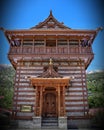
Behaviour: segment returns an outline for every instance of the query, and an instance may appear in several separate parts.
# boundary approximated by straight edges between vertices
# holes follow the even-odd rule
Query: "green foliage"
[[[88,74],[87,77],[87,81],[88,93],[88,97],[89,107],[91,108],[104,107],[104,72],[98,72],[100,73],[96,73]]]
[[[9,66],[3,66],[5,67],[1,66],[0,67],[0,96],[4,96],[4,98],[2,99],[0,99],[0,107],[1,107],[5,108],[10,109],[12,105],[13,90],[13,86],[14,82],[13,84],[14,80],[15,70],[14,71],[13,67]]]
[[[104,96],[101,94],[96,95],[98,94],[91,94],[93,95],[88,97],[89,107],[91,108],[104,107]]]

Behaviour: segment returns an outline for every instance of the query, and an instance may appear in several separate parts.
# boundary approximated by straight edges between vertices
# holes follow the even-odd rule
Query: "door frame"
[[[56,105],[56,115],[55,113],[54,117],[58,117],[58,97],[57,99],[58,95],[58,94],[55,87],[51,87],[52,88],[48,87],[47,86],[48,90],[44,90],[42,95],[43,95],[42,109],[42,117],[46,117],[45,112],[44,108],[45,109],[44,105],[45,105],[44,101],[45,103],[45,97],[47,94],[51,94],[55,95],[55,98],[56,102],[55,100],[56,104],[55,107]],[[53,88],[54,90],[51,89]],[[52,115],[51,117],[53,117]]]

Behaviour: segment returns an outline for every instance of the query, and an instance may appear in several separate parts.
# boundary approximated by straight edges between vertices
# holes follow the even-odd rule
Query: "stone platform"
[[[44,126],[40,128],[30,128],[32,127],[30,122],[26,123],[28,124],[24,123],[24,127],[20,128],[18,128],[18,122],[11,122],[12,124],[8,126],[0,126],[0,130],[104,130],[102,128],[94,127],[91,125],[91,121],[89,120],[85,120],[79,119],[81,120],[68,120],[68,124],[67,129],[65,128],[60,128],[57,126],[52,127],[54,126],[46,126],[48,127]],[[29,128],[27,128],[28,125]]]

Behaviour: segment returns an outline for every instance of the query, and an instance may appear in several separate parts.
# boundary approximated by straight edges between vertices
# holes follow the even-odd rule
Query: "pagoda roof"
[[[50,57],[50,62],[47,70],[44,72],[39,76],[37,77],[46,78],[62,78],[62,77],[59,73],[54,70],[52,60]]]
[[[50,13],[48,17],[49,18],[47,18],[42,22],[41,22],[37,25],[29,29],[72,29],[68,27],[63,24],[63,22],[59,22],[53,15],[51,10]]]
[[[102,27],[96,28],[95,30],[91,29],[92,30],[84,29],[71,29],[71,28],[66,26],[61,22],[59,22],[53,15],[51,10],[50,13],[48,17],[49,18],[47,18],[42,22],[41,22],[37,25],[28,29],[15,29],[11,30],[5,29],[1,27],[0,30],[2,30],[5,34],[7,38],[9,41],[15,37],[16,38],[23,37],[27,37],[27,36],[29,37],[38,36],[36,37],[41,36],[61,36],[59,37],[66,36],[76,36],[76,35],[81,37],[85,37],[88,36],[92,38],[93,35],[93,39],[94,39],[99,31],[102,30]]]
[[[58,84],[66,86],[69,86],[69,83],[71,79],[71,77],[62,77],[59,73],[54,70],[52,60],[51,58],[50,61],[48,69],[39,76],[37,77],[29,77],[30,81],[33,86],[38,86],[43,85],[41,86],[45,85],[45,87],[49,87],[49,84],[51,87],[54,83],[54,86],[57,86]]]

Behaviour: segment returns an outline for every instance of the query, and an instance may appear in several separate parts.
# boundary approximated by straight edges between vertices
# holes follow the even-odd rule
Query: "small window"
[[[32,46],[34,44],[30,43],[23,43],[23,46]]]
[[[57,46],[58,44],[58,46],[67,45],[67,40],[58,40]]]
[[[56,40],[46,40],[46,46],[49,47],[55,47],[56,45]]]
[[[33,45],[38,46],[44,46],[44,43],[36,43]]]
[[[69,45],[76,46],[74,45],[79,45],[79,41],[77,40],[69,40]]]
[[[31,39],[24,39],[23,42],[23,46],[32,46],[33,44],[33,40]]]
[[[44,46],[44,40],[35,40],[34,43],[35,46]]]

